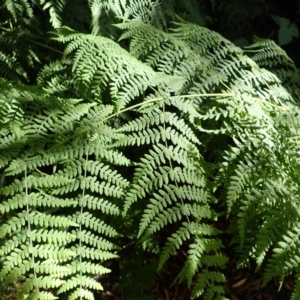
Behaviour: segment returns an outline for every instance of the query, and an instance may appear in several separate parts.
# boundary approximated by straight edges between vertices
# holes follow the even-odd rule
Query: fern
[[[285,237],[286,220],[292,224],[296,223],[298,218],[281,214],[272,226],[266,225],[273,217],[272,210],[274,206],[278,209],[277,198],[281,203],[282,195],[286,194],[290,198],[297,189],[296,182],[288,184],[289,188],[284,183],[285,190],[275,190],[276,186],[282,187],[282,181],[290,175],[282,174],[283,169],[290,173],[282,164],[288,163],[290,167],[299,165],[290,155],[290,144],[284,136],[278,139],[279,134],[291,130],[286,126],[289,121],[292,128],[296,129],[294,113],[297,109],[291,101],[291,97],[280,87],[278,79],[270,73],[260,69],[240,51],[215,34],[209,35],[207,30],[187,24],[181,25],[173,31],[176,38],[162,32],[150,30],[149,26],[130,22],[118,26],[128,31],[122,37],[133,39],[131,53],[155,68],[159,66],[158,71],[170,74],[169,66],[173,66],[172,74],[184,74],[191,83],[184,86],[182,92],[193,94],[197,89],[204,93],[208,91],[219,92],[230,85],[230,92],[234,92],[233,102],[229,97],[216,97],[213,105],[208,101],[201,98],[195,100],[201,103],[198,119],[203,120],[196,128],[201,131],[229,135],[235,146],[226,147],[223,156],[225,160],[221,164],[219,176],[220,187],[226,187],[227,192],[228,214],[237,215],[237,225],[239,236],[233,240],[238,241],[241,257],[256,257],[259,268],[264,258],[264,254],[274,243],[278,242],[282,245],[281,239]],[[161,221],[159,228],[166,223],[164,216],[172,215],[166,204],[160,207],[157,203],[165,203],[167,199],[164,195],[152,201],[145,212],[152,218],[158,213],[157,219]],[[283,267],[284,258],[280,264],[282,270],[274,260],[270,260],[270,266],[265,276],[266,282],[272,277],[281,274],[282,278],[288,274]],[[163,263],[170,253],[178,248],[183,242],[175,242],[176,238],[180,241],[188,237],[176,235],[173,239],[169,241],[169,254],[164,256]],[[202,70],[191,72],[190,63],[191,58],[195,60],[193,65],[202,60]],[[220,127],[207,131],[208,120],[216,120]],[[191,259],[189,276],[196,273],[198,267],[193,263],[196,259]],[[151,42],[151,51],[142,40],[142,36],[147,36],[147,40]],[[193,295],[201,295],[203,283],[199,284],[199,291]],[[215,297],[209,286],[207,291],[210,298]],[[142,229],[149,221],[144,217],[142,224]],[[257,218],[261,218],[262,226],[256,225]],[[263,182],[260,178],[266,178],[267,175],[271,180]],[[272,102],[265,100],[270,92]],[[204,86],[202,80],[211,84]],[[144,197],[145,193],[141,192],[139,197]],[[287,269],[291,273],[292,264]],[[284,114],[280,111],[293,111]],[[210,53],[219,53],[213,57]],[[150,225],[151,233],[155,230]],[[278,229],[273,234],[273,227]],[[183,73],[173,73],[177,70]],[[291,204],[292,211],[295,204]],[[263,238],[268,235],[267,241]],[[289,153],[288,156],[281,153]],[[199,71],[202,76],[198,77]],[[287,203],[298,203],[294,201]],[[136,187],[141,185],[136,183]]]
[[[50,9],[49,10],[50,18],[50,22],[51,22],[53,27],[56,28],[58,28],[62,26],[62,22],[61,17],[63,10],[66,4],[66,1],[64,0],[56,0],[52,1],[42,0],[41,3],[42,6],[44,10]]]
[[[3,291],[15,283],[16,299],[57,299],[63,297],[70,299],[94,299],[93,292],[104,288],[96,276],[110,272],[108,260],[115,259],[127,240],[137,254],[141,248],[153,250],[159,272],[177,251],[183,251],[186,256],[174,281],[187,282],[193,298],[226,299],[224,268],[228,266],[218,222],[220,215],[227,215],[232,223],[228,231],[233,236],[232,243],[239,258],[238,266],[246,266],[252,258],[259,268],[265,264],[264,285],[277,275],[283,283],[285,276],[295,273],[294,299],[299,298],[299,200],[298,79],[298,70],[285,53],[272,42],[257,39],[254,44],[242,50],[220,35],[206,28],[182,20],[182,16],[194,21],[201,14],[182,2],[180,16],[174,1],[88,1],[82,7],[83,13],[73,18],[71,1],[22,1],[17,5],[15,1],[6,1],[0,8],[5,17],[2,23],[0,62],[1,66],[0,127],[0,196],[0,284]],[[47,29],[51,29],[51,41],[40,35],[34,11],[38,11],[41,18],[47,16]],[[38,46],[51,51],[44,54]],[[39,84],[24,86],[22,82]],[[122,24],[111,25],[120,19]],[[181,23],[170,23],[176,19]],[[21,45],[27,43],[23,51]]]
[[[5,181],[11,183],[0,188],[2,197],[1,210],[3,217],[0,230],[2,239],[1,248],[2,257],[1,278],[5,277],[4,287],[17,280],[24,280],[19,288],[20,296],[25,292],[41,299],[48,299],[48,293],[43,293],[43,289],[57,289],[58,293],[70,292],[70,299],[81,293],[86,293],[91,299],[92,293],[84,290],[88,288],[102,289],[101,285],[89,276],[108,272],[109,270],[92,261],[99,260],[103,261],[116,257],[114,246],[108,239],[118,234],[113,228],[94,216],[96,210],[109,215],[119,215],[119,208],[110,201],[122,196],[123,192],[121,186],[125,187],[129,183],[113,170],[105,157],[100,161],[88,160],[89,156],[97,154],[94,150],[104,140],[98,139],[82,144],[73,151],[58,144],[62,139],[62,135],[75,133],[70,145],[80,137],[76,132],[82,131],[89,123],[88,119],[82,123],[82,118],[91,110],[92,121],[97,122],[96,114],[101,120],[110,109],[96,113],[90,104],[81,104],[77,101],[61,102],[59,110],[59,100],[45,94],[41,91],[34,90],[35,94],[29,89],[22,87],[23,92],[16,97],[16,102],[19,106],[24,102],[22,123],[26,126],[19,127],[19,135],[11,134],[11,145],[23,144],[16,153],[12,153],[5,166],[4,173]],[[2,124],[2,132],[6,130],[3,124],[14,122],[14,117],[8,114]],[[16,89],[6,82],[1,83],[10,93]],[[68,207],[69,215],[60,216],[63,207]],[[32,109],[36,112],[36,119],[31,119]],[[55,154],[48,151],[51,146],[55,146]],[[80,186],[81,194],[74,193]],[[29,143],[35,144],[34,152]],[[52,136],[49,140],[45,139],[47,135]],[[18,157],[22,148],[22,158]],[[63,115],[67,118],[60,122]],[[117,155],[115,160],[122,157]],[[34,99],[39,94],[39,99]],[[88,235],[84,234],[88,229]],[[44,111],[43,115],[38,112]]]
[[[261,67],[267,68],[277,75],[284,85],[297,101],[298,100],[299,94],[299,71],[296,67],[294,63],[287,55],[284,50],[277,46],[274,42],[270,40],[266,40],[255,38],[254,40],[254,44],[245,48],[246,51],[257,64]]]
[[[109,89],[112,101],[116,102],[115,105],[118,109],[122,109],[127,104],[145,91],[148,86],[156,86],[163,80],[158,76],[149,68],[142,67],[139,61],[135,60],[131,57],[120,47],[115,43],[110,40],[105,38],[79,34],[67,28],[63,28],[58,31],[59,37],[54,38],[61,42],[69,42],[64,55],[70,54],[74,51],[76,51],[73,62],[72,68],[75,73],[75,79],[82,88],[84,94],[89,91],[88,97],[91,95],[97,96],[102,94],[107,87]],[[97,60],[93,57],[97,52]],[[133,80],[134,85],[128,83]],[[123,102],[118,102],[121,98]],[[83,72],[83,64],[85,67]]]

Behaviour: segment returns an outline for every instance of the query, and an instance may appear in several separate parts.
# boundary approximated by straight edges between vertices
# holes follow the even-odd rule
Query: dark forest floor
[[[156,279],[152,286],[138,296],[137,292],[143,285],[143,283],[137,279],[135,293],[128,291],[128,287],[123,289],[122,285],[120,283],[116,283],[119,279],[114,277],[113,273],[103,277],[101,281],[106,291],[96,296],[96,300],[136,300],[151,299],[182,300],[186,300],[190,299],[190,292],[185,283],[179,284],[177,280],[174,284],[174,278],[180,271],[181,264],[176,265],[177,255],[175,255],[162,271],[158,274],[156,274]],[[293,290],[293,282],[291,278],[286,278],[279,292],[279,280],[276,278],[268,283],[265,287],[262,287],[263,279],[263,271],[254,272],[254,267],[250,269],[241,269],[237,270],[235,267],[235,262],[231,261],[228,265],[228,269],[224,270],[227,280],[225,287],[228,293],[226,296],[231,300],[289,300]],[[202,299],[201,297],[196,299]]]

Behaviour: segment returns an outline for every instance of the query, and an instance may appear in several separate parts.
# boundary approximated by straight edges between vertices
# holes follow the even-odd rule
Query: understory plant
[[[186,255],[179,272],[173,278],[188,285],[193,299],[228,299],[225,274],[228,258],[218,221],[224,215],[231,221],[226,231],[232,238],[232,245],[238,258],[238,267],[248,267],[253,260],[259,270],[264,265],[264,285],[278,275],[282,284],[286,276],[294,275],[295,283],[292,299],[300,298],[299,133],[299,71],[290,58],[273,41],[257,39],[243,50],[217,33],[197,24],[184,21],[183,17],[189,19],[191,8],[182,1],[115,1],[47,1],[20,0],[4,2],[0,8],[5,18],[1,20],[0,55],[0,291],[14,289],[16,299],[93,299],[97,290],[103,290],[102,276],[110,272],[112,263],[129,244],[141,258],[140,251],[155,254],[154,267],[159,272],[176,251],[184,251]],[[180,17],[176,10],[184,11]],[[194,0],[189,3],[197,7]]]

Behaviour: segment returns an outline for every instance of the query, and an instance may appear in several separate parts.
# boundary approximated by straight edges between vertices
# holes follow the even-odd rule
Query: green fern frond
[[[153,71],[140,63],[132,57],[116,43],[108,39],[91,35],[83,35],[65,27],[60,29],[56,32],[57,37],[53,38],[59,42],[68,43],[63,56],[67,56],[74,52],[73,67],[76,79],[81,85],[86,92],[90,89],[92,94],[100,92],[107,88],[109,88],[111,94],[112,100],[123,99],[122,103],[116,104],[120,109],[138,95],[142,94],[149,85],[156,86],[158,81]]]
[[[298,226],[294,226],[291,230],[287,230],[284,236],[283,235],[283,240],[279,241],[277,247],[273,249],[274,254],[269,260],[265,274],[264,279],[264,285],[274,276],[280,275],[281,279],[281,285],[282,285],[284,277],[291,274],[292,270],[293,269],[298,267],[300,259],[300,255],[298,245],[298,241],[300,233],[300,230]]]
[[[180,248],[183,243],[191,238],[191,234],[194,234],[194,224],[186,223],[188,222],[183,222],[181,227],[169,237],[167,242],[165,246],[163,247],[159,262],[158,269],[161,269],[164,264],[173,253]]]
[[[62,21],[61,16],[64,8],[66,4],[66,0],[42,0],[41,2],[41,6],[42,4],[44,10],[49,10],[50,17],[50,21],[52,24],[53,28],[58,28],[62,26]]]
[[[58,291],[58,294],[66,292],[75,288],[78,286],[84,285],[86,287],[91,289],[92,290],[102,290],[102,286],[96,281],[86,276],[79,276],[79,275],[69,279],[68,282],[64,283]],[[76,290],[79,291],[83,291],[86,289],[80,288]],[[72,300],[72,293],[70,297]],[[92,294],[90,291],[89,294]],[[88,292],[88,290],[85,291]],[[74,294],[76,292],[75,290]]]
[[[72,98],[68,102],[46,94],[41,90],[24,87],[21,93],[18,87],[3,83],[5,89],[10,93],[15,93],[16,102],[23,110],[22,122],[25,126],[20,127],[20,137],[6,136],[4,146],[15,148],[5,162],[0,193],[3,199],[0,210],[6,215],[0,225],[1,244],[0,250],[3,255],[1,261],[0,276],[5,279],[5,286],[17,280],[20,280],[19,295],[26,293],[33,299],[55,298],[53,291],[62,289],[69,291],[69,297],[74,297],[83,287],[100,289],[101,285],[92,278],[96,275],[110,271],[94,261],[103,261],[116,258],[115,246],[109,239],[117,235],[116,229],[94,216],[95,211],[110,215],[119,215],[119,208],[114,200],[123,196],[128,183],[114,168],[115,163],[128,166],[131,162],[122,153],[112,149],[105,150],[118,135],[111,134],[110,126],[102,123],[112,112],[113,107],[92,108],[96,105],[89,103],[83,104]],[[90,144],[81,140],[82,135],[86,136],[93,130],[98,133],[98,138],[91,140]],[[70,213],[66,216],[61,214],[63,207],[68,207]],[[71,281],[84,273],[84,281]],[[99,161],[88,160],[88,156],[99,157]],[[31,112],[36,111],[37,117],[32,119]],[[77,267],[73,266],[69,263],[77,261]],[[26,273],[33,274],[30,280]],[[47,139],[50,130],[52,138]],[[73,288],[65,289],[66,284]],[[88,290],[87,294],[91,297],[92,293]],[[29,146],[23,149],[28,141]],[[18,157],[21,150],[23,156]],[[5,134],[5,128],[0,133]],[[52,284],[48,282],[53,277]],[[14,117],[9,116],[8,121]],[[56,151],[51,151],[52,146]]]
[[[160,28],[166,28],[168,22],[174,20],[174,1],[172,0],[163,1],[157,0],[153,1],[147,0],[148,1],[137,0],[139,1],[134,1],[130,3],[126,6],[124,15],[125,17],[140,21],[146,24],[149,24],[155,27]]]
[[[297,267],[297,270],[296,277],[294,290],[292,295],[291,300],[295,300],[299,297],[300,293],[300,280],[299,267]]]
[[[194,288],[193,289],[192,294],[193,298],[199,297],[199,296],[204,294],[205,299],[209,300],[216,299],[221,300],[225,300],[229,299],[224,296],[225,292],[224,287],[222,286],[226,280],[223,274],[219,272],[209,271],[208,271],[204,269],[202,273],[199,275],[196,283]],[[204,293],[205,289],[207,291]]]
[[[283,82],[282,83],[295,98],[299,100],[300,79],[299,72],[291,58],[289,58],[285,51],[277,45],[274,41],[270,40],[262,39],[255,37],[252,45],[245,47],[245,53],[251,57],[259,66],[270,70],[279,77],[278,78]]]

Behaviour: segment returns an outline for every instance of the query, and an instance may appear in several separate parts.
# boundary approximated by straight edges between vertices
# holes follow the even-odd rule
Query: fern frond
[[[57,36],[53,39],[65,43],[69,43],[63,55],[67,56],[74,52],[73,67],[72,67],[78,82],[86,92],[90,89],[92,94],[102,92],[105,88],[109,88],[113,100],[120,99],[125,99],[116,106],[121,109],[134,98],[144,92],[149,85],[154,86],[158,84],[155,74],[151,69],[143,65],[137,60],[132,57],[116,43],[108,39],[91,35],[83,35],[65,27],[60,29],[56,32]]]
[[[222,285],[218,285],[218,284],[222,284],[226,281],[224,276],[221,272],[208,271],[204,269],[203,271],[198,277],[197,281],[193,290],[192,293],[193,298],[199,297],[199,296],[204,294],[205,299],[211,299],[209,300],[215,299],[224,300],[229,299],[224,296],[225,292],[224,288]],[[204,293],[205,289],[208,290]]]
[[[168,259],[176,250],[180,249],[180,247],[183,243],[191,238],[191,234],[194,234],[194,224],[186,223],[188,222],[183,222],[181,227],[169,237],[167,242],[165,246],[163,247],[159,262],[158,269],[161,269],[164,264]]]
[[[299,100],[300,78],[299,72],[291,58],[287,55],[285,51],[277,45],[274,41],[262,39],[255,37],[252,45],[245,47],[245,53],[251,57],[259,66],[270,70],[279,77],[278,78],[283,82],[282,83],[295,98]]]
[[[48,10],[49,9],[50,18],[50,22],[52,23],[53,28],[58,28],[62,26],[62,20],[61,16],[64,8],[66,4],[66,0],[42,0],[41,2],[41,6],[42,4],[44,10]]]
[[[294,290],[292,295],[291,300],[295,300],[299,297],[300,293],[300,280],[299,271],[299,267],[297,267],[297,270],[296,277]]]

